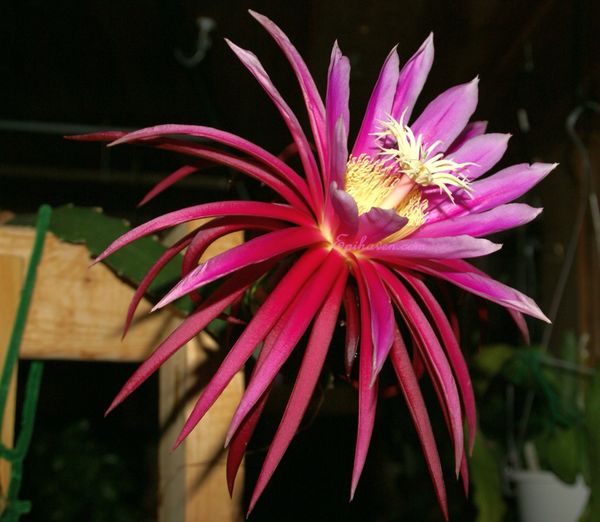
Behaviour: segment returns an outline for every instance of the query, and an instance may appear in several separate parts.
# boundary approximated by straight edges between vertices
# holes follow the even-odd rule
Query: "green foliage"
[[[541,434],[535,441],[535,445],[540,462],[541,467],[552,472],[562,481],[569,484],[574,484],[579,473],[581,472],[583,452],[582,447],[584,443],[583,434],[578,426],[565,429],[559,427]]]
[[[591,522],[600,520],[600,372],[596,370],[589,387],[586,399],[585,424],[585,429],[587,453],[587,468],[586,479],[590,488],[591,493],[587,508],[580,522]]]
[[[500,466],[499,449],[493,442],[485,438],[483,434],[478,430],[470,464],[472,481],[476,486],[474,491],[473,500],[478,512],[476,522],[502,522],[506,508],[502,494],[502,476]]]
[[[71,205],[67,205],[54,210],[53,217],[50,230],[63,241],[74,243],[85,244],[89,251],[91,256],[96,257],[114,240],[129,230],[128,224],[120,219],[108,216],[102,213],[100,209],[76,207]],[[121,277],[135,285],[139,284],[150,267],[166,250],[159,242],[156,236],[142,238],[112,254],[103,262]],[[168,263],[158,275],[148,290],[148,295],[152,300],[156,300],[169,290],[180,277],[180,258],[176,257]],[[182,311],[188,313],[191,308],[191,301],[187,298],[176,301],[175,305]]]
[[[486,405],[480,410],[481,444],[476,446],[473,458],[473,481],[480,522],[494,521],[490,506],[503,505],[500,489],[502,468],[525,460],[523,451],[525,443],[532,442],[540,468],[553,472],[563,482],[574,484],[578,475],[582,474],[592,491],[600,492],[600,446],[600,377],[598,373],[580,365],[581,350],[577,338],[572,334],[566,334],[554,357],[536,347],[517,347],[502,345],[486,347],[474,359],[474,384],[479,402]],[[593,494],[583,522],[600,521],[600,493]]]

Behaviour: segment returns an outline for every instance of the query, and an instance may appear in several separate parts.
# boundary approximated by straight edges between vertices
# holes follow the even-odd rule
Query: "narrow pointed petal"
[[[75,141],[84,141],[95,142],[99,141],[104,142],[108,141],[110,142],[119,139],[128,133],[124,131],[104,131],[102,132],[91,133],[85,134],[65,136],[65,139]]]
[[[467,141],[477,136],[484,134],[487,129],[488,123],[487,121],[473,121],[466,125],[466,126],[463,130],[455,140],[449,148],[448,146],[447,153],[449,154],[454,151],[461,147]]]
[[[349,96],[349,86],[350,64],[348,58],[343,56],[336,41],[333,46],[328,75],[326,101],[326,127],[328,167],[325,171],[324,181],[325,187],[329,187],[330,182],[334,181],[342,187],[345,167],[348,157],[348,151],[347,142],[349,126],[349,110],[348,106]]]
[[[440,259],[469,258],[487,255],[498,250],[502,246],[485,239],[475,238],[465,235],[430,238],[403,239],[394,243],[373,245],[366,247],[363,252],[368,253],[372,258],[390,261],[399,261],[409,258]]]
[[[558,164],[550,164],[536,163],[532,165],[524,164],[515,165],[502,170],[491,176],[475,182],[471,186],[473,190],[472,199],[459,192],[455,195],[456,203],[446,201],[428,213],[427,223],[470,213],[479,213],[512,201],[521,196],[548,175]]]
[[[381,265],[377,265],[380,274],[390,289],[398,310],[402,315],[408,326],[419,350],[422,359],[432,380],[440,404],[453,442],[455,462],[455,471],[458,476],[463,454],[463,440],[462,411],[456,383],[447,359],[437,337],[428,320],[410,293],[395,275]]]
[[[312,225],[311,219],[305,214],[285,205],[245,201],[223,201],[189,207],[160,216],[125,233],[107,247],[93,262],[97,263],[126,245],[140,238],[179,224],[204,218],[224,216],[259,216],[265,218],[294,222],[300,225]]]
[[[324,162],[326,138],[325,135],[325,111],[322,100],[319,94],[313,79],[304,61],[296,49],[282,30],[268,18],[250,9],[249,13],[266,29],[282,50],[291,65],[299,83],[304,99],[317,150],[322,161],[321,166],[324,170],[326,166]]]
[[[369,100],[362,123],[353,148],[352,153],[353,157],[358,157],[363,154],[373,157],[378,153],[379,149],[376,138],[372,133],[380,130],[380,126],[379,122],[386,120],[391,112],[395,93],[398,82],[399,70],[399,59],[396,47],[394,47],[386,59],[380,73],[379,77]]]
[[[460,471],[460,475],[462,480],[463,490],[465,497],[468,498],[469,494],[469,470],[466,455],[463,455],[463,459],[461,463]]]
[[[472,163],[475,165],[468,165],[460,170],[460,174],[471,181],[478,178],[493,168],[504,155],[506,151],[511,134],[506,134],[492,133],[475,137],[467,141],[459,148],[447,157],[457,163]]]
[[[243,230],[254,230],[271,231],[284,228],[284,224],[278,221],[258,218],[232,218],[226,217],[212,220],[195,230],[193,238],[183,257],[181,268],[182,276],[186,276],[196,268],[200,259],[213,242],[220,238],[229,234]]]
[[[153,352],[137,369],[121,389],[107,410],[107,414],[122,402],[145,381],[174,353],[196,335],[224,310],[239,299],[251,284],[271,267],[272,263],[268,262],[251,267],[234,275],[220,287],[195,311],[184,320]]]
[[[158,195],[171,186],[182,179],[198,171],[200,167],[193,165],[186,165],[181,167],[154,186],[143,198],[139,203],[137,207],[143,206]]]
[[[111,146],[139,141],[146,142],[166,137],[179,136],[185,136],[214,141],[237,150],[257,160],[262,164],[268,166],[274,174],[283,179],[291,186],[297,188],[305,198],[309,198],[308,191],[305,180],[283,161],[271,153],[251,142],[232,133],[208,127],[201,126],[170,124],[165,124],[146,128],[130,133],[117,133]],[[84,139],[89,136],[93,137],[97,135],[85,135],[77,139]],[[191,141],[181,142],[190,145]]]
[[[437,499],[445,519],[448,520],[448,513],[447,498],[443,478],[443,474],[434,436],[427,409],[408,353],[400,332],[396,329],[391,355],[391,361],[415,427],[433,483]]]
[[[360,334],[360,321],[357,301],[355,293],[351,286],[347,286],[344,296],[345,323],[345,350],[344,365],[346,377],[350,378],[357,351]]]
[[[289,204],[301,210],[308,211],[307,202],[300,196],[295,187],[290,187],[287,182],[275,176],[263,167],[252,162],[241,159],[231,154],[208,147],[196,144],[183,144],[177,140],[170,140],[166,139],[156,144],[157,148],[176,152],[205,160],[234,169],[255,179],[272,189],[277,194],[283,198]]]
[[[245,452],[247,445],[253,434],[266,404],[272,387],[268,387],[259,400],[244,419],[230,440],[226,444],[228,451],[226,470],[229,491],[231,496],[233,490],[234,482]],[[252,374],[250,379],[252,379],[271,351],[274,345],[279,332],[275,332],[276,328],[273,328],[266,337],[260,350],[256,364],[253,369]]]
[[[466,417],[469,437],[468,449],[472,452],[475,439],[476,427],[476,410],[474,394],[468,369],[460,347],[449,322],[441,306],[427,287],[421,280],[406,273],[401,274],[415,291],[429,312],[438,331],[456,377]]]
[[[216,280],[243,267],[298,250],[313,244],[324,241],[321,232],[313,228],[298,227],[275,231],[250,240],[209,259],[197,267],[178,283],[153,309],[159,309],[206,284]]]
[[[484,236],[523,225],[533,220],[542,212],[542,208],[534,208],[525,204],[511,203],[498,206],[490,210],[479,213],[475,213],[425,224],[412,234],[411,238],[423,238],[446,237],[466,234],[476,237]]]
[[[191,243],[194,232],[192,232],[170,247],[165,251],[151,267],[142,279],[138,285],[131,300],[129,305],[123,330],[123,338],[126,335],[130,326],[138,306],[152,283],[163,268],[184,249]]]
[[[323,304],[316,317],[297,378],[289,400],[277,431],[270,445],[251,498],[248,513],[252,511],[256,502],[262,493],[288,447],[298,428],[311,398],[319,376],[321,372],[327,351],[332,338],[340,308],[343,293],[348,273],[346,269],[339,274],[329,295]]]
[[[294,141],[298,147],[298,153],[305,172],[311,194],[315,200],[316,208],[321,208],[323,203],[323,188],[320,178],[319,171],[306,136],[293,112],[271,81],[269,76],[256,56],[252,53],[238,46],[226,39],[227,43],[243,64],[251,73],[259,83],[279,111]]]
[[[296,262],[267,298],[226,356],[222,364],[202,392],[175,443],[176,447],[197,424],[212,405],[233,377],[241,368],[252,354],[256,347],[265,337],[277,322],[288,306],[294,299],[299,290],[303,287],[306,281],[322,263],[327,256],[327,252],[323,249],[315,249],[308,252]]]
[[[545,321],[550,322],[534,301],[519,291],[491,278],[468,263],[460,260],[449,260],[427,261],[421,260],[410,264],[410,268],[447,281],[471,293],[510,309],[520,312]]]
[[[394,314],[389,295],[379,276],[372,265],[368,260],[357,260],[357,266],[359,267],[364,284],[366,288],[371,321],[370,327],[373,347],[373,356],[371,378],[372,383],[378,375],[386,360],[392,345],[395,325]]]
[[[226,470],[228,489],[231,497],[233,491],[236,477],[241,464],[249,442],[255,430],[268,399],[271,388],[268,388],[263,395],[250,412],[244,419],[238,429],[233,436],[228,447]]]
[[[430,33],[419,49],[409,60],[404,66],[400,72],[391,112],[392,117],[396,120],[400,120],[404,113],[404,122],[411,121],[409,120],[418,97],[421,92],[431,68],[434,56],[433,33]]]
[[[395,209],[385,209],[374,207],[362,214],[358,218],[358,230],[356,234],[359,241],[364,244],[369,244],[376,243],[380,241],[403,228],[407,224],[408,219],[402,216],[398,215]]]
[[[450,88],[432,101],[424,110],[411,127],[414,134],[423,136],[423,143],[432,144],[437,141],[441,142],[438,146],[432,149],[432,153],[444,152],[448,147],[463,130],[467,124],[477,105],[478,91],[478,78],[470,82]]]
[[[286,315],[282,330],[277,339],[272,351],[250,381],[234,415],[227,436],[228,441],[235,432],[243,419],[248,413],[265,390],[270,384],[301,338],[331,290],[340,273],[346,270],[343,259],[336,251],[332,250],[322,266],[308,282],[298,295],[297,301],[293,303]]]
[[[360,340],[359,357],[358,426],[351,484],[350,501],[354,498],[357,486],[364,467],[372,435],[375,419],[377,401],[378,381],[372,382],[372,371],[373,349],[371,329],[371,319],[366,284],[361,275],[355,274],[359,290],[361,335]]]
[[[522,313],[518,311],[508,308],[507,311],[515,323],[521,335],[523,341],[526,346],[530,346],[530,340],[529,329],[525,319]]]

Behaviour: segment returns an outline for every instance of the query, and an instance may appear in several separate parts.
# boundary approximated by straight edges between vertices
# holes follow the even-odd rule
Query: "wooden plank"
[[[177,352],[160,370],[160,389],[159,414],[161,429],[161,441],[159,447],[159,522],[242,522],[243,466],[240,471],[234,492],[231,499],[227,489],[225,471],[226,456],[223,446],[227,429],[244,389],[243,371],[236,375],[220,397],[198,425],[173,453],[172,446],[194,405],[202,386],[215,371],[222,356],[213,340],[207,335],[201,334],[199,338]],[[202,259],[207,259],[242,242],[242,234],[231,234],[214,243]],[[174,241],[179,236],[176,232],[170,239]],[[179,234],[186,232],[179,229]]]
[[[22,259],[16,256],[2,254],[0,258],[0,296],[3,296],[0,300],[0,368],[4,363],[6,352],[12,331],[16,312],[18,306],[25,267]],[[16,366],[12,377],[6,402],[0,438],[5,447],[13,447],[15,418],[16,396],[16,378],[17,372]],[[0,458],[0,499],[4,499],[7,492],[10,480],[10,462]],[[0,513],[2,513],[5,507],[0,501]]]
[[[21,350],[21,357],[48,359],[133,361],[143,360],[164,336],[175,328],[181,319],[172,311],[167,309],[144,318],[133,325],[126,339],[122,342],[120,336],[126,309],[134,290],[121,281],[105,265],[97,265],[90,271],[88,251],[84,246],[62,243],[49,233],[46,239]],[[225,479],[225,462],[222,447],[226,430],[243,390],[243,373],[238,374],[208,414],[175,453],[171,451],[172,445],[199,392],[198,371],[214,360],[216,348],[207,335],[191,342],[164,365],[160,372],[160,421],[163,428],[159,449],[160,498],[159,513],[161,522],[219,521],[230,522],[242,520],[241,509],[243,469],[237,481],[238,487],[230,500]],[[0,227],[0,255],[10,253],[25,264],[29,259],[34,233],[31,229],[15,227]],[[205,257],[210,257],[241,242],[242,234],[232,234],[215,243]],[[140,305],[140,312],[148,311],[151,305],[145,301]]]
[[[199,376],[207,377],[215,370],[215,361],[218,357],[215,344],[208,336],[201,335],[199,341],[190,343],[176,354],[160,369],[160,402],[159,413],[162,436],[159,451],[159,522],[210,522],[214,521],[231,522],[243,520],[241,509],[243,490],[243,468],[240,472],[233,495],[231,499],[226,486],[224,441],[228,425],[243,392],[244,382],[242,373],[238,374],[188,438],[173,452],[171,448],[194,404],[200,389]]]
[[[168,331],[172,330],[181,319],[170,309],[147,315],[151,307],[147,299],[140,303],[137,320],[132,326],[126,338],[121,340],[122,329],[127,307],[134,291],[129,285],[117,278],[111,270],[102,264],[89,268],[90,260],[86,246],[60,242],[53,234],[48,234],[46,239],[20,352],[21,358],[120,361],[141,361],[147,356]],[[34,229],[7,226],[0,228],[0,254],[10,254],[20,257],[24,263],[28,262],[34,235]]]

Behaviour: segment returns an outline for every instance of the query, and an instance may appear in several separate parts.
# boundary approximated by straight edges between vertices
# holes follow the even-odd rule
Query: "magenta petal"
[[[250,9],[249,13],[266,29],[282,50],[291,65],[299,83],[304,99],[317,150],[322,161],[321,165],[324,170],[325,166],[325,111],[322,100],[319,94],[313,79],[304,61],[296,49],[282,30],[268,18]]]
[[[102,142],[115,140],[125,136],[128,132],[120,131],[105,131],[101,132],[91,133],[86,134],[65,136],[66,139],[76,141],[87,141],[91,142],[102,141]]]
[[[530,340],[529,329],[525,319],[522,313],[518,311],[508,308],[507,311],[515,323],[520,333],[522,338],[525,345],[530,345]]]
[[[469,436],[469,451],[472,451],[475,439],[476,427],[476,410],[474,394],[468,369],[456,337],[448,320],[441,306],[427,287],[421,280],[406,273],[401,274],[414,289],[431,315],[438,331],[456,377],[465,412]]]
[[[253,492],[248,511],[251,512],[288,447],[298,428],[311,398],[320,373],[333,335],[339,312],[343,292],[348,274],[347,270],[343,270],[339,275],[330,293],[317,314],[299,371],[289,400],[277,431],[271,443]]]
[[[256,218],[232,218],[226,217],[212,220],[204,224],[194,231],[194,236],[189,246],[184,255],[181,268],[182,276],[185,276],[197,267],[198,262],[211,244],[218,239],[226,235],[242,230],[263,230],[270,231],[282,228],[285,226],[282,222],[272,220]]]
[[[424,85],[431,68],[434,56],[433,33],[430,33],[419,49],[404,66],[400,72],[391,112],[391,116],[398,121],[404,113],[404,122],[409,122],[411,114],[417,99]]]
[[[339,187],[343,185],[346,166],[348,158],[348,133],[341,116],[335,125],[328,148],[329,159],[328,176],[324,180],[330,179],[337,183]]]
[[[203,390],[174,445],[178,445],[193,429],[216,400],[233,377],[245,363],[257,346],[267,335],[303,286],[306,281],[323,262],[328,253],[323,249],[315,249],[309,251],[297,261],[269,295],[228,353],[221,365],[211,380]]]
[[[359,243],[364,244],[369,244],[376,243],[380,241],[403,228],[409,220],[405,217],[398,215],[395,209],[385,209],[374,207],[367,212],[362,214],[358,217],[358,230],[356,234]]]
[[[272,263],[268,262],[251,267],[234,275],[220,287],[195,311],[184,320],[153,352],[137,369],[121,389],[107,410],[107,414],[122,402],[165,362],[172,354],[196,335],[224,310],[239,299],[251,284],[271,267]]]
[[[353,499],[366,459],[374,425],[377,401],[378,380],[372,383],[372,372],[373,350],[370,313],[368,296],[365,283],[359,273],[357,279],[359,292],[361,333],[359,360],[359,386],[358,425],[354,461],[352,475],[350,500]]]
[[[430,102],[411,127],[415,136],[422,135],[424,144],[431,145],[438,141],[442,142],[431,152],[444,152],[457,136],[462,132],[476,108],[478,93],[478,78],[470,82],[453,87],[449,89]]]
[[[188,125],[166,124],[147,128],[126,134],[121,132],[117,133],[111,146],[139,141],[143,142],[159,138],[180,135],[211,140],[221,144],[233,148],[246,154],[272,169],[273,174],[277,175],[299,191],[308,201],[308,195],[306,183],[293,169],[280,159],[264,149],[245,139],[228,132],[208,127]],[[88,136],[94,137],[97,135],[87,135],[80,139],[84,139]],[[192,142],[185,142],[190,146]]]
[[[306,137],[296,117],[279,92],[272,83],[267,73],[260,62],[254,54],[238,46],[226,39],[228,45],[260,84],[263,89],[277,108],[290,132],[291,136],[298,147],[298,153],[305,172],[310,190],[317,204],[317,208],[323,205],[323,188],[321,182],[318,168]]]
[[[448,513],[447,498],[443,478],[443,474],[434,436],[427,409],[408,353],[400,332],[396,329],[393,347],[391,351],[391,360],[415,427],[434,486],[437,499],[445,519],[448,520]]]
[[[130,302],[128,309],[123,332],[124,338],[130,326],[137,308],[149,287],[163,268],[178,254],[189,245],[195,232],[191,232],[166,250],[152,266],[145,275],[138,285]]]
[[[228,440],[235,432],[241,422],[272,381],[297,344],[332,288],[334,282],[342,271],[346,270],[341,256],[336,251],[331,251],[322,266],[306,284],[291,307],[280,320],[282,329],[271,352],[262,365],[257,369],[256,374],[249,383],[234,415],[227,436]]]
[[[445,237],[466,234],[476,237],[487,235],[520,226],[534,220],[543,210],[525,204],[513,203],[499,206],[490,210],[476,214],[471,214],[443,220],[424,225],[412,234],[411,238],[424,238]]]
[[[487,121],[475,121],[468,124],[454,141],[450,147],[449,146],[446,152],[449,154],[454,151],[461,147],[465,142],[477,136],[484,134],[487,129],[488,123]]]
[[[395,325],[394,313],[389,296],[379,276],[369,260],[358,260],[357,265],[360,269],[362,278],[367,291],[371,322],[371,332],[373,347],[373,357],[371,382],[374,382],[387,358],[392,345]]]
[[[399,57],[395,46],[386,59],[380,73],[379,77],[369,100],[361,126],[352,151],[352,156],[357,157],[363,154],[373,157],[377,154],[379,149],[377,144],[376,137],[372,134],[380,129],[379,121],[385,121],[391,112],[394,96],[398,82],[399,70]]]
[[[235,478],[236,475],[243,458],[247,445],[255,429],[270,394],[271,387],[268,387],[259,400],[245,417],[227,445],[228,449],[227,468],[227,478],[230,495],[232,494]],[[260,350],[256,364],[253,369],[251,379],[253,378],[257,371],[264,363],[272,349],[279,333],[275,326],[266,337]]]
[[[255,430],[261,415],[267,402],[270,392],[270,388],[268,388],[260,399],[255,405],[249,414],[245,417],[240,426],[232,438],[228,448],[226,468],[227,481],[230,497],[233,493],[235,480],[241,464],[249,442]]]
[[[337,188],[337,184],[333,181],[330,191],[330,200],[335,216],[337,225],[335,231],[336,236],[334,241],[338,244],[352,242],[358,229],[359,218],[357,205],[354,199],[346,192]]]
[[[409,292],[396,276],[381,265],[377,265],[378,271],[390,289],[398,310],[402,315],[415,341],[422,359],[432,380],[440,404],[454,445],[455,467],[456,474],[458,475],[463,455],[463,433],[461,405],[455,380],[447,359],[437,337],[425,315]]]
[[[348,286],[344,294],[345,326],[345,350],[344,365],[346,377],[350,378],[357,351],[360,334],[359,311],[355,293],[352,287]]]
[[[254,216],[294,222],[300,225],[312,225],[312,221],[307,215],[292,208],[284,205],[244,201],[223,201],[189,207],[163,215],[133,229],[124,234],[112,243],[94,260],[95,264],[126,245],[140,238],[179,224],[204,218],[223,216]]]
[[[544,321],[550,322],[532,299],[518,291],[491,278],[468,263],[461,260],[449,260],[427,261],[421,260],[410,264],[409,268],[443,279],[469,292],[513,310],[521,312]]]
[[[166,139],[158,142],[154,145],[158,148],[208,160],[213,163],[223,165],[234,169],[256,179],[270,188],[279,195],[288,203],[297,208],[303,210],[308,211],[305,201],[296,190],[296,188],[290,186],[288,182],[277,177],[269,171],[256,163],[241,159],[231,154],[217,150],[213,148],[196,144],[192,144],[170,139]]]
[[[159,194],[171,186],[175,183],[199,170],[199,166],[184,165],[186,166],[181,167],[154,186],[143,198],[137,206],[143,206]]]
[[[512,201],[522,195],[543,179],[555,168],[557,164],[550,164],[536,163],[532,165],[524,164],[515,165],[502,170],[491,176],[475,182],[471,186],[473,190],[472,199],[460,192],[455,195],[456,205],[448,200],[429,212],[427,222],[434,222],[443,219],[469,213],[479,213]]]
[[[202,286],[239,269],[243,267],[285,254],[322,241],[323,237],[319,229],[300,227],[275,231],[258,237],[230,249],[209,259],[197,267],[184,278],[155,306],[153,310],[161,308],[177,299]]]
[[[465,454],[463,457],[460,468],[460,475],[462,480],[463,490],[465,497],[468,497],[469,491],[469,472],[467,459]]]
[[[393,243],[372,245],[364,248],[363,252],[367,253],[372,257],[378,259],[392,261],[410,258],[441,259],[467,258],[483,256],[496,251],[502,247],[485,239],[476,238],[466,235],[447,237],[404,239]]]
[[[485,134],[473,138],[467,141],[459,148],[452,153],[446,156],[457,163],[474,163],[474,165],[469,165],[460,170],[460,174],[471,181],[479,177],[493,168],[503,156],[507,148],[511,134],[499,134]]]
[[[328,75],[326,102],[326,124],[328,167],[325,171],[324,183],[327,188],[332,180],[341,187],[343,183],[343,177],[348,156],[347,143],[347,138],[349,127],[349,111],[348,107],[350,66],[348,58],[342,55],[336,41],[332,50],[332,52]]]

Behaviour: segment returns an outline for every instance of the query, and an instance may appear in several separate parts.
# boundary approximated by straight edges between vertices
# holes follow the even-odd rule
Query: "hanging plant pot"
[[[553,473],[545,471],[511,470],[509,476],[515,487],[520,517],[521,522],[577,522],[585,507],[589,496],[589,487],[585,484],[581,475],[578,476],[576,482],[572,485],[560,481]]]

